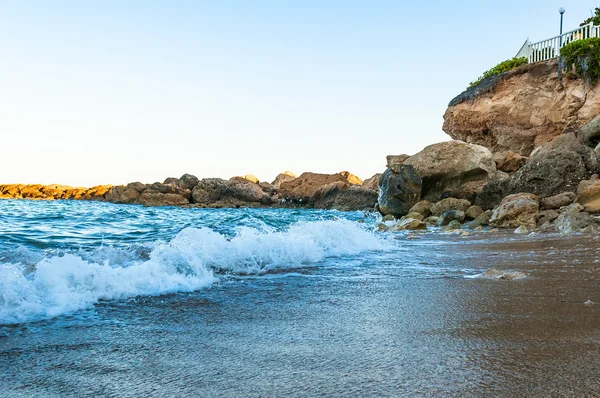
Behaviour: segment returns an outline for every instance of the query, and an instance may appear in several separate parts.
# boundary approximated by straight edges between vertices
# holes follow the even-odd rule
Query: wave
[[[0,324],[13,324],[47,319],[91,307],[100,300],[112,300],[141,296],[193,291],[205,288],[218,281],[218,276],[223,273],[238,274],[260,274],[279,269],[294,269],[321,261],[325,258],[357,254],[369,250],[383,250],[385,246],[374,234],[361,227],[358,223],[345,220],[330,220],[294,224],[286,231],[240,227],[234,236],[228,237],[208,228],[185,228],[168,243],[160,242],[143,245],[134,245],[126,249],[103,247],[87,253],[55,253],[45,257],[22,248],[0,257]]]

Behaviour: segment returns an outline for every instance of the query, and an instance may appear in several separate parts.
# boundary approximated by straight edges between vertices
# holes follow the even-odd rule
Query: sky
[[[365,179],[384,170],[386,154],[414,154],[429,144],[450,139],[441,129],[447,104],[483,72],[506,59],[513,57],[527,38],[535,42],[559,34],[559,7],[566,7],[564,31],[576,28],[600,2],[583,0],[427,1],[278,0],[148,1],[58,1],[0,0],[0,183],[58,183],[78,186],[162,181],[188,172],[202,178],[253,174],[268,182],[282,171],[332,173],[347,170]]]

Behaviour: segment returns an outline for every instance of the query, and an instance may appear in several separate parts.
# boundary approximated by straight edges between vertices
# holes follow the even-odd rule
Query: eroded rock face
[[[379,192],[378,203],[380,212],[385,215],[393,215],[394,217],[399,218],[407,214],[412,207],[420,200],[421,190],[421,179],[413,166],[400,164],[394,164],[383,173],[379,180]]]
[[[541,197],[550,197],[566,191],[576,191],[580,181],[587,179],[599,170],[598,161],[592,149],[579,143],[573,134],[565,134],[556,138],[551,142],[539,148],[533,153],[529,162],[510,177],[503,180],[493,181],[488,184],[477,197],[476,203],[485,209],[494,208],[506,195],[522,192],[527,192],[535,194]]]
[[[559,85],[557,60],[524,66],[516,70],[492,79],[481,87],[468,90],[452,100],[444,116],[443,130],[454,139],[485,146],[494,152],[510,151],[528,157],[533,149],[546,143],[562,133],[576,131],[598,115],[600,107],[600,91],[595,87],[587,87],[583,79],[563,79],[563,89]]]
[[[489,150],[481,146],[469,144],[461,141],[449,141],[428,146],[418,153],[405,160],[404,164],[413,166],[422,179],[422,195],[423,199],[436,202],[445,197],[457,197],[473,200],[475,197],[496,174],[496,169],[492,154]]]
[[[530,230],[535,229],[539,215],[539,199],[536,195],[529,193],[520,193],[511,195],[503,199],[498,208],[493,210],[490,220],[490,224],[495,227],[508,228],[517,228],[523,225]]]

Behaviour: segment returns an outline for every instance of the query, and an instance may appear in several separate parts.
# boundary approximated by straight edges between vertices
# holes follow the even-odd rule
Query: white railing
[[[594,37],[600,37],[600,26],[595,26],[591,23],[577,29],[564,33],[561,35],[535,43],[530,43],[525,47],[524,45],[517,55],[517,57],[526,56],[530,63],[544,61],[556,58],[560,55],[560,49],[564,46],[574,41]]]

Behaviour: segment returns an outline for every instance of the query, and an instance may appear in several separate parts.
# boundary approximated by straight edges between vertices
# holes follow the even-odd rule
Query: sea
[[[594,234],[515,234],[510,231],[473,231],[467,236],[431,229],[426,232],[379,232],[380,216],[374,213],[300,209],[189,209],[72,201],[0,200],[0,397],[379,397],[600,396],[600,238]]]

